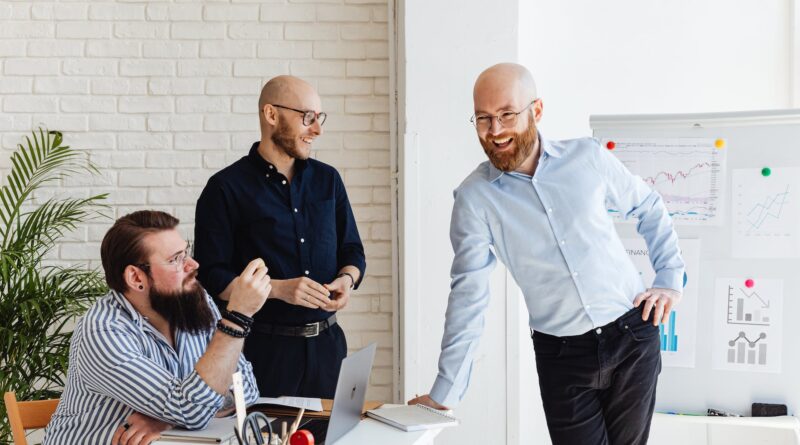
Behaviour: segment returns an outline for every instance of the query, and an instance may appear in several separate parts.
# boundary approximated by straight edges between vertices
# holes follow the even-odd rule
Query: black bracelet
[[[351,274],[347,272],[341,272],[335,277],[338,278],[344,276],[348,276],[351,280],[350,290],[351,289],[353,289],[355,284],[355,280],[352,274]]]
[[[226,309],[220,309],[221,317],[236,324],[243,328],[251,328],[254,322],[254,319],[236,311],[229,311]]]
[[[219,320],[216,326],[217,330],[223,333],[236,338],[243,338],[247,337],[250,332],[250,328],[246,328],[242,330],[238,330],[230,327],[222,322],[222,320]]]

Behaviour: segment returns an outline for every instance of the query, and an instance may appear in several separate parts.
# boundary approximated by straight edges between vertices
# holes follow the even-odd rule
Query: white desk
[[[420,431],[409,432],[405,432],[372,419],[368,418],[363,420],[351,431],[334,444],[337,445],[374,445],[378,443],[382,445],[432,445],[434,439],[442,429],[432,429]],[[200,445],[186,442],[177,442],[157,441],[152,445]],[[229,443],[232,445],[238,445],[235,438]]]
[[[653,418],[649,440],[649,445],[672,445],[676,444],[697,445],[800,445],[800,422],[797,418],[789,416],[771,417],[723,417],[672,415],[656,413]]]

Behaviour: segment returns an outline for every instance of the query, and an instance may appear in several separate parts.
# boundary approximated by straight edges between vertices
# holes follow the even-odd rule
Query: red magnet
[[[291,436],[289,441],[289,445],[314,445],[315,441],[313,436],[310,431],[303,429],[302,430],[298,430]]]
[[[615,142],[611,141],[608,141],[606,144],[606,146],[608,150],[612,150],[614,149],[616,145]]]
[[[754,280],[752,279],[747,279],[745,282],[745,286],[748,288],[752,288],[754,285]]]

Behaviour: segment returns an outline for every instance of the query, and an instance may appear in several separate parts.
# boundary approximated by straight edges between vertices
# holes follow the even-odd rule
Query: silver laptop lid
[[[376,343],[372,343],[359,351],[345,358],[342,362],[336,389],[333,406],[325,441],[326,445],[331,445],[351,430],[360,422],[370,374],[376,350]]]

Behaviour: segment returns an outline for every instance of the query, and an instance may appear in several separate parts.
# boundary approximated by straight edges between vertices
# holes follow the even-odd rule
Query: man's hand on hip
[[[672,289],[660,288],[651,288],[640,294],[637,295],[633,303],[634,307],[638,307],[644,302],[642,317],[645,321],[649,319],[651,310],[653,311],[653,317],[652,322],[655,327],[661,323],[665,323],[669,320],[669,316],[674,306],[678,304],[682,297],[682,293]]]

